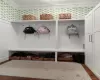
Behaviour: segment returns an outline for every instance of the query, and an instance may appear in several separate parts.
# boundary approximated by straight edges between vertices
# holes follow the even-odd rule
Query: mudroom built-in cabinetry
[[[70,52],[68,53],[72,52],[81,53],[79,54],[84,53],[84,20],[82,19],[64,19],[60,20],[26,20],[12,21],[11,23],[13,28],[16,33],[17,40],[16,43],[18,46],[14,47],[10,47],[9,50],[10,51],[40,51],[44,52],[42,51],[49,52],[55,52],[55,61],[57,61],[58,53],[59,52]],[[38,33],[32,34],[26,34],[23,32],[26,27],[27,27],[30,26],[34,28],[35,30],[39,30],[37,29],[42,26],[46,26],[50,31],[50,33],[46,34],[36,34]],[[68,31],[68,27],[70,27],[71,26],[77,28],[77,32],[74,34],[75,33],[69,34]]]
[[[98,4],[85,18],[85,50],[86,60],[86,64],[99,78],[100,76],[100,4]]]
[[[100,61],[99,63],[100,59],[100,19],[99,21],[100,17],[100,14],[99,16],[100,12],[100,3],[94,10],[94,52],[95,56],[94,54],[95,60],[95,65],[94,63],[96,70],[96,71],[100,76]]]
[[[92,67],[95,66],[93,64],[94,60],[93,51],[93,13],[90,13],[86,16],[85,21],[85,48],[86,60],[86,64]]]

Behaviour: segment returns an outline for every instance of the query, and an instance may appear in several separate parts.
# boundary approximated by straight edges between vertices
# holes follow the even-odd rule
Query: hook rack
[[[76,26],[72,24],[73,25],[68,26],[67,29],[67,34],[69,35],[69,39],[71,35],[75,35],[79,37],[79,33],[78,30]]]

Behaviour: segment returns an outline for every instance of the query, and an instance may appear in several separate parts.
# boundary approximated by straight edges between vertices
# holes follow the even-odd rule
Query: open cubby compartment
[[[10,51],[9,54],[9,59],[12,60],[27,60],[40,61],[55,61],[55,52],[46,52],[32,51]]]
[[[72,62],[75,62],[83,64],[85,63],[85,56],[84,52],[58,52],[57,59],[57,61]]]
[[[84,46],[84,20],[75,20],[69,21],[71,20],[67,21],[66,20],[64,21],[58,21],[58,47],[59,51],[75,51],[73,50],[79,51],[83,50]],[[79,36],[79,37],[75,35],[71,35],[69,39],[69,35],[67,33],[67,27],[71,25],[72,25],[72,24],[76,26],[78,30]]]
[[[73,62],[73,57],[72,53],[64,52],[59,52],[57,56],[58,56],[57,59],[59,61],[72,62]]]
[[[16,31],[17,37],[18,41],[17,39],[18,47],[19,48],[28,48],[43,49],[47,48],[51,49],[55,49],[56,47],[56,21],[50,20],[52,21],[44,21],[46,20],[42,21],[29,21],[25,20],[27,21],[12,22],[12,25],[15,31]],[[46,26],[50,31],[50,33],[48,34],[36,34],[38,33],[32,34],[26,34],[26,39],[25,37],[25,33],[24,35],[23,31],[25,28],[26,27],[30,26],[28,25],[32,26],[36,31],[39,27],[44,26]]]

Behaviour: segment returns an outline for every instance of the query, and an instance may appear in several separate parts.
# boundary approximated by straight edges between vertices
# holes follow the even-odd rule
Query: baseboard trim
[[[0,18],[0,21],[1,23],[10,24],[10,22],[6,20],[4,20]]]
[[[93,69],[87,65],[86,66],[98,77],[99,80],[100,78],[100,74],[99,74]]]
[[[95,75],[100,79],[100,74],[99,74],[95,71],[92,70]]]
[[[0,58],[0,65],[6,62],[10,61],[8,57],[3,57],[5,58]]]

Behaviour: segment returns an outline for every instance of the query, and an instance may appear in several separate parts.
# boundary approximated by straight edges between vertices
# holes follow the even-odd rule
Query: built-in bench
[[[12,51],[11,53],[10,51],[10,55],[9,59],[12,60],[28,60],[41,61],[55,61],[56,57],[55,59],[55,52],[42,52],[38,51],[40,52],[36,51],[37,52],[33,51],[35,52],[29,51]],[[80,52],[58,52],[57,55],[57,61],[71,62],[76,62],[84,64],[85,60],[85,56],[84,53]]]

